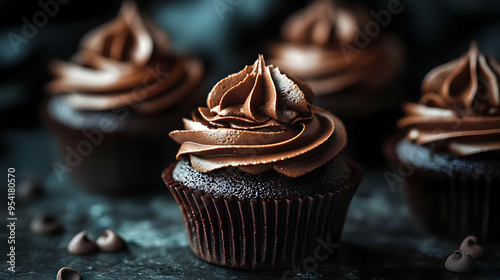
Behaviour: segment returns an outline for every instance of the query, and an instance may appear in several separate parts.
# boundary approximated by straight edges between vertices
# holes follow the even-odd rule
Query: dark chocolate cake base
[[[235,167],[224,168],[206,173],[202,173],[195,170],[191,167],[188,159],[183,159],[179,160],[172,174],[172,178],[180,184],[195,190],[202,190],[215,196],[216,197],[221,196],[226,198],[233,197],[240,199],[292,198],[299,196],[312,196],[329,192],[334,192],[338,189],[341,189],[344,185],[351,177],[352,173],[351,169],[345,161],[341,158],[335,158],[318,168],[298,178],[291,178],[273,171],[269,171],[265,173],[257,175],[253,175],[245,173]]]

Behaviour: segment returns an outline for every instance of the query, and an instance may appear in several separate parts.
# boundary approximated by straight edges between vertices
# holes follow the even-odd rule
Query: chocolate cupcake
[[[418,103],[405,103],[403,107],[406,116],[398,121],[397,126],[404,132],[404,137],[395,137],[393,143],[388,142],[387,151],[388,157],[394,165],[404,171],[407,196],[412,210],[419,223],[429,230],[442,236],[460,239],[472,234],[483,240],[500,241],[500,208],[496,202],[500,195],[500,107],[500,99],[498,81],[500,73],[500,67],[497,61],[479,52],[474,43],[467,54],[457,59],[431,70],[424,79],[422,86],[423,95]]]
[[[272,63],[280,66],[281,71],[293,75],[309,84],[315,92],[315,105],[328,109],[341,117],[347,128],[348,133],[352,136],[354,150],[347,152],[365,162],[376,162],[381,159],[380,146],[384,138],[394,131],[379,126],[378,124],[395,121],[399,105],[403,100],[397,86],[398,75],[403,66],[403,51],[400,43],[393,37],[382,33],[383,28],[364,7],[349,5],[347,1],[317,0],[290,16],[283,24],[281,30],[282,41],[271,44],[268,50]],[[358,142],[358,139],[372,139],[368,142]],[[377,127],[377,133],[373,133],[371,127]]]
[[[342,122],[327,110],[311,105],[315,94],[306,83],[282,73],[273,65],[266,66],[263,56],[259,56],[258,60],[252,65],[223,79],[214,86],[207,98],[207,107],[201,107],[193,111],[191,119],[184,119],[185,130],[171,131],[170,136],[181,145],[175,162],[164,171],[162,176],[168,188],[180,206],[185,221],[191,248],[195,255],[210,263],[240,269],[271,269],[288,268],[301,262],[314,254],[313,250],[322,242],[335,245],[339,242],[349,204],[362,178],[362,172],[356,164],[339,154],[346,144],[346,133]]]
[[[137,6],[133,2],[125,1],[116,19],[88,33],[81,41],[80,49],[70,62],[57,61],[50,66],[55,78],[45,87],[50,96],[44,111],[44,119],[57,136],[62,147],[63,154],[62,161],[53,162],[54,169],[60,180],[66,173],[70,173],[77,182],[86,187],[95,190],[114,193],[141,191],[155,185],[161,185],[161,180],[157,180],[157,174],[164,166],[163,156],[167,157],[175,155],[176,143],[164,141],[169,131],[183,127],[179,118],[188,114],[192,104],[202,97],[198,89],[203,75],[203,68],[201,62],[191,57],[175,54],[171,51],[167,35],[155,26],[137,10]]]
[[[271,45],[269,49],[272,63],[279,65],[284,72],[291,74],[308,83],[316,94],[315,104],[347,115],[354,114],[366,114],[374,110],[373,106],[381,107],[387,105],[387,100],[378,94],[388,93],[387,89],[392,87],[402,66],[402,52],[400,44],[392,37],[384,35],[371,36],[365,32],[371,18],[367,10],[360,7],[352,7],[338,1],[326,0],[316,0],[308,6],[289,17],[284,23],[281,30],[283,41]],[[379,25],[374,20],[372,24]]]

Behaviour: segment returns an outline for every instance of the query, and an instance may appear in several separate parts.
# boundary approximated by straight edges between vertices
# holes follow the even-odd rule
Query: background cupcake
[[[158,155],[168,156],[176,150],[170,148],[174,143],[165,141],[165,137],[169,131],[179,127],[180,123],[175,121],[187,112],[187,108],[201,96],[195,94],[201,81],[203,72],[201,63],[196,59],[175,54],[170,50],[168,37],[138,12],[135,3],[125,1],[116,19],[90,32],[82,39],[79,50],[69,62],[56,61],[50,66],[55,79],[46,85],[46,90],[51,96],[47,103],[44,113],[46,122],[57,135],[62,147],[65,162],[59,166],[60,173],[70,172],[81,185],[95,190],[119,193],[146,189],[157,183],[156,176],[165,163]]]
[[[311,105],[314,94],[308,85],[292,77],[282,74],[276,66],[266,66],[262,55],[253,65],[223,79],[214,86],[207,99],[207,107],[201,107],[193,111],[191,119],[184,119],[185,130],[171,131],[171,137],[181,145],[177,157],[178,161],[164,171],[163,178],[182,210],[192,251],[205,261],[219,265],[244,269],[266,269],[289,268],[311,255],[319,239],[335,244],[339,242],[349,203],[362,177],[359,167],[339,154],[346,144],[346,134],[342,122],[328,111]]]
[[[401,65],[402,56],[400,47],[393,38],[386,36],[372,38],[363,33],[366,25],[372,18],[368,12],[360,6],[350,6],[339,1],[325,0],[315,0],[308,6],[289,17],[282,25],[281,32],[284,41],[271,46],[270,50],[272,61],[277,63],[283,70],[291,73],[310,84],[318,97],[329,94],[339,94],[347,92],[354,94],[366,94],[374,95],[385,89],[395,81]],[[345,107],[339,105],[339,109],[344,109]]]
[[[498,82],[500,67],[496,60],[479,52],[476,45],[472,44],[467,54],[430,71],[424,79],[422,86],[423,95],[418,103],[405,103],[403,108],[407,116],[398,121],[398,127],[404,131],[405,135],[396,145],[397,137],[393,143],[388,142],[388,158],[397,166],[407,168],[411,174],[406,181],[408,198],[412,209],[417,219],[424,227],[443,236],[461,238],[473,234],[484,240],[496,241],[500,240],[500,210],[496,201],[500,196],[499,185],[500,181],[500,99]]]
[[[288,18],[282,25],[281,34],[283,41],[271,45],[269,51],[272,63],[279,66],[285,73],[289,73],[310,84],[316,94],[314,104],[336,112],[347,124],[348,131],[356,146],[361,148],[359,152],[369,159],[377,152],[382,140],[367,134],[367,129],[356,129],[367,124],[367,115],[371,121],[368,125],[378,123],[391,117],[402,98],[395,87],[403,62],[402,46],[395,38],[382,34],[383,28],[365,8],[338,1],[328,0],[317,0]],[[373,145],[361,145],[357,139],[371,137]],[[387,131],[379,131],[378,135],[383,135]]]

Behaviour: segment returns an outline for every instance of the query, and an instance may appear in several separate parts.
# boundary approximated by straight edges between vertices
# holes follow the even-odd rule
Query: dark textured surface
[[[208,264],[195,257],[190,251],[184,224],[179,208],[166,189],[156,193],[118,199],[89,193],[75,186],[67,177],[60,183],[50,168],[52,157],[49,149],[39,147],[49,147],[54,145],[46,132],[38,130],[9,131],[5,135],[6,153],[0,162],[0,171],[15,166],[18,180],[36,177],[44,179],[45,196],[19,203],[16,215],[18,219],[16,231],[18,239],[16,273],[12,274],[6,271],[5,255],[7,250],[5,225],[0,228],[0,252],[2,263],[0,279],[55,279],[58,270],[64,266],[73,267],[87,280],[100,279],[274,279],[282,277],[284,271],[258,272],[227,269]],[[491,257],[478,262],[479,270],[471,274],[458,274],[447,271],[444,267],[445,259],[459,247],[459,242],[445,241],[423,232],[415,226],[403,201],[400,188],[391,189],[382,175],[389,169],[384,167],[368,168],[365,178],[352,201],[344,229],[341,248],[336,257],[325,261],[319,261],[317,267],[311,266],[299,267],[290,279],[497,279],[500,275],[500,246],[496,244],[487,246],[492,253]],[[100,253],[88,256],[73,256],[66,251],[67,242],[78,232],[85,229],[92,238],[97,238],[108,228],[113,229],[127,241],[128,249],[117,253]],[[65,229],[61,234],[45,236],[33,235],[29,230],[29,222],[39,211],[49,211],[60,219]],[[6,209],[0,211],[0,220],[5,222]],[[2,188],[2,195],[6,197],[6,188]],[[28,161],[33,153],[39,156]]]
[[[247,198],[251,199],[258,198],[288,198],[300,196],[313,196],[316,194],[323,194],[327,192],[332,192],[341,187],[351,178],[351,172],[350,168],[344,160],[340,158],[334,158],[323,166],[303,176],[296,178],[290,178],[273,171],[271,171],[258,175],[252,175],[242,172],[238,168],[230,167],[206,173],[198,172],[194,170],[186,159],[181,159],[177,164],[172,173],[173,179],[185,186],[197,190],[203,190],[216,196],[230,197],[234,196],[241,199]]]

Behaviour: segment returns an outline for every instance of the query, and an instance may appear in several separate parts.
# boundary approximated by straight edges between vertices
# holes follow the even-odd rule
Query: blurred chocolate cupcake
[[[403,65],[403,53],[401,45],[395,38],[382,33],[384,27],[362,7],[349,5],[346,1],[316,0],[306,7],[292,15],[283,23],[281,31],[282,41],[270,45],[268,52],[274,65],[278,65],[283,72],[291,74],[308,83],[317,95],[314,104],[332,111],[343,119],[356,151],[350,151],[354,156],[361,155],[359,159],[363,161],[381,159],[380,148],[384,133],[392,133],[384,131],[379,126],[376,134],[370,128],[372,124],[394,121],[401,99],[397,86],[398,75]],[[370,137],[370,144],[357,141]]]
[[[45,87],[51,97],[48,101],[44,113],[45,121],[58,137],[63,151],[63,162],[56,162],[54,168],[59,177],[69,172],[79,184],[94,190],[115,193],[122,193],[147,189],[154,185],[158,185],[157,175],[166,163],[162,157],[175,154],[175,143],[164,141],[168,132],[182,126],[178,119],[187,114],[192,104],[202,98],[198,91],[203,75],[203,66],[197,59],[172,53],[167,35],[155,26],[139,12],[134,2],[125,1],[116,19],[90,32],[82,39],[79,50],[69,62],[56,61],[50,66],[55,79]]]
[[[404,170],[406,189],[410,206],[419,223],[429,230],[442,236],[460,239],[468,235],[476,235],[480,240],[500,241],[500,208],[496,202],[500,195],[500,116],[500,100],[498,80],[500,76],[500,66],[496,60],[479,52],[473,43],[468,53],[457,59],[431,70],[424,79],[422,86],[423,95],[418,103],[405,103],[403,107],[406,116],[398,121],[398,127],[404,132],[403,137],[396,136],[392,141],[387,142],[387,155],[392,164],[400,170]]]
[[[316,0],[304,9],[299,11],[286,20],[282,27],[282,36],[284,41],[271,45],[270,50],[271,60],[274,64],[279,65],[282,71],[289,73],[306,82],[311,86],[316,95],[315,104],[345,114],[366,114],[373,110],[372,106],[387,106],[387,100],[381,99],[379,94],[393,87],[402,64],[402,52],[400,44],[393,38],[379,33],[381,28],[376,21],[371,25],[368,24],[371,18],[368,11],[360,7],[351,7],[338,1],[326,0]],[[378,24],[379,28],[377,34],[365,32],[374,24]]]
[[[289,268],[300,263],[314,254],[314,250],[322,241],[334,247],[324,254],[330,255],[338,245],[349,204],[362,178],[362,172],[356,164],[339,154],[346,144],[347,136],[342,122],[327,110],[311,105],[314,95],[310,87],[305,83],[293,77],[282,74],[276,66],[266,66],[263,56],[259,56],[258,60],[252,65],[223,79],[214,86],[207,99],[207,107],[201,107],[192,112],[192,119],[184,119],[185,130],[171,131],[170,136],[181,145],[177,157],[178,161],[164,171],[163,179],[182,210],[192,251],[203,260],[218,265],[242,269],[270,269]]]

